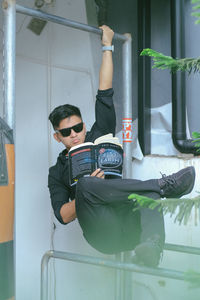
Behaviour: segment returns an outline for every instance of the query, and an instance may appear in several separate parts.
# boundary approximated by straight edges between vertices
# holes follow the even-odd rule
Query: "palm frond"
[[[170,56],[165,56],[165,55],[154,50],[149,48],[147,48],[142,51],[140,55],[143,56],[148,56],[153,57],[154,64],[152,68],[165,69],[170,69],[172,73],[174,73],[178,71],[186,71],[190,74],[193,70],[194,74],[196,72],[200,72],[200,57],[196,58],[191,58],[175,59]]]
[[[136,194],[131,194],[130,196],[129,194],[129,199],[134,199],[139,205],[134,208],[134,210],[138,210],[141,207],[146,207],[150,209],[154,209],[156,208],[160,211],[162,211],[164,215],[168,214],[169,213],[171,217],[175,214],[174,222],[178,222],[180,226],[182,224],[187,225],[189,219],[191,215],[192,210],[194,207],[195,213],[195,226],[200,220],[200,195],[192,199],[188,198],[176,199],[172,198],[162,199],[158,199],[156,200],[151,198]],[[178,211],[177,213],[177,209],[178,207]]]

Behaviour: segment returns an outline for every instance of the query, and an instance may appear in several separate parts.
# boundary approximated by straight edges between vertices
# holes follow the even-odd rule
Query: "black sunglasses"
[[[83,122],[79,123],[71,127],[58,130],[56,130],[56,132],[60,132],[63,137],[66,137],[70,136],[72,128],[76,133],[77,133],[81,132],[83,129]]]

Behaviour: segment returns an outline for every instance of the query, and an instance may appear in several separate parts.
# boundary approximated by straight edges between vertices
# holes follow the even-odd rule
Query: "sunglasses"
[[[77,133],[81,132],[83,129],[83,122],[82,122],[80,123],[79,123],[71,127],[58,130],[56,130],[56,132],[60,132],[63,137],[67,137],[70,136],[71,132],[71,130],[75,131]]]

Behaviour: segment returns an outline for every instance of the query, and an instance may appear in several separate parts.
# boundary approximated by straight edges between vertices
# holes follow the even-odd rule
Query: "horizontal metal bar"
[[[94,257],[81,255],[67,252],[53,251],[48,251],[43,257],[43,261],[47,262],[50,259],[44,259],[44,257],[54,258],[83,263],[105,267],[124,270],[139,273],[149,274],[150,275],[162,277],[173,279],[181,280],[185,280],[183,272],[172,270],[161,268],[150,268],[133,264],[127,263],[118,262],[110,260]]]
[[[85,24],[67,19],[65,18],[50,14],[47,13],[40,10],[37,10],[30,8],[18,5],[16,5],[16,11],[19,13],[31,16],[37,18],[52,22],[66,26],[84,31],[90,32],[93,33],[100,35],[102,34],[102,30],[96,27]],[[126,36],[121,34],[115,33],[114,35],[114,39],[121,40],[121,41],[125,41],[129,38]]]
[[[200,255],[200,248],[196,247],[185,246],[174,244],[170,244],[166,243],[164,247],[165,250],[169,250],[179,252],[185,253],[192,254]]]

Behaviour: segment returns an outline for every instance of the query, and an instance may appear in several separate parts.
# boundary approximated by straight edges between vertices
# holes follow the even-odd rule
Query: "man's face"
[[[69,136],[65,137],[59,132],[55,132],[54,134],[54,138],[59,142],[62,142],[69,151],[71,147],[84,143],[85,139],[86,131],[85,125],[83,122],[83,127],[82,131],[78,132],[78,133],[74,131],[76,130],[71,129],[71,132]],[[61,121],[57,130],[59,130],[72,127],[82,122],[81,118],[77,116],[73,115],[73,116],[66,118]]]

